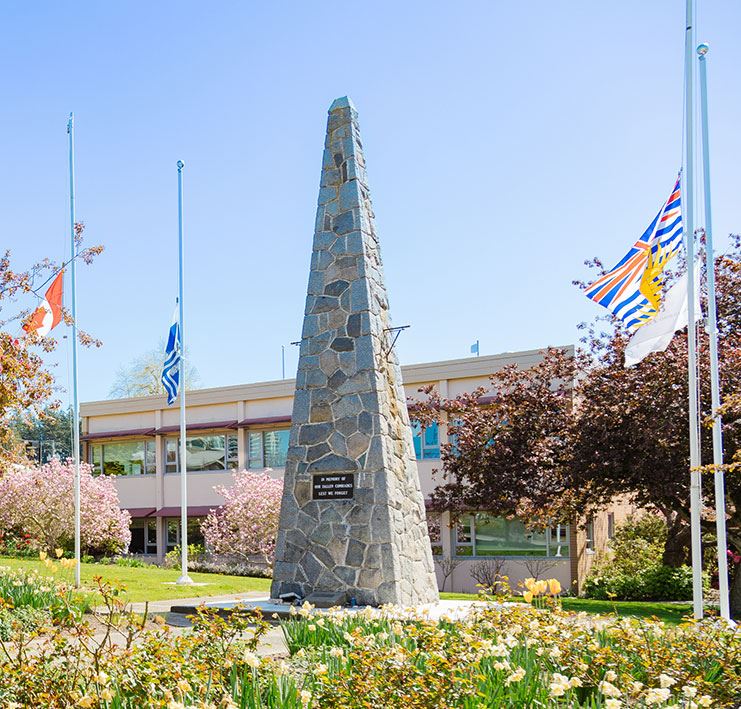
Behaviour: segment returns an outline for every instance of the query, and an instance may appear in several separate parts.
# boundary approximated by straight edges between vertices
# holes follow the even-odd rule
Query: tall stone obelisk
[[[346,96],[333,102],[329,112],[292,421],[271,596],[293,592],[303,596],[321,592],[337,592],[362,604],[378,605],[386,603],[413,605],[437,601],[438,593],[400,369],[391,345],[389,309],[356,112],[352,102]]]

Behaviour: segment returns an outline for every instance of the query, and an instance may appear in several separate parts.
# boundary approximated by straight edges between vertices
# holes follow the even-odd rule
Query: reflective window
[[[131,521],[131,541],[129,547],[129,552],[133,554],[148,554],[153,555],[157,553],[156,520],[146,520],[139,519]]]
[[[435,422],[423,428],[418,421],[412,421],[412,429],[415,454],[417,459],[440,459],[439,429],[438,424]]]
[[[93,474],[99,474],[123,476],[132,476],[155,473],[155,440],[127,440],[123,441],[101,444],[93,444],[89,446],[89,461],[93,466]]]
[[[201,529],[201,525],[204,519],[203,517],[188,517],[187,522],[188,540],[187,538],[188,546],[195,545],[204,546],[204,538]],[[166,546],[168,552],[173,551],[175,547],[180,545],[181,539],[181,522],[180,518],[167,518],[167,531]]]
[[[248,468],[279,468],[285,466],[290,434],[289,428],[279,430],[250,431],[248,438]]]
[[[442,550],[441,521],[441,516],[439,512],[429,511],[427,513],[427,519],[428,531],[433,555],[442,555]]]
[[[587,520],[586,527],[586,551],[592,553],[595,551],[595,534],[594,517],[590,516]]]
[[[461,556],[532,556],[569,557],[569,525],[557,525],[541,531],[528,529],[520,520],[497,517],[484,513],[477,513],[472,515],[463,515],[458,521],[456,528],[456,555]]]
[[[186,438],[186,451],[187,471],[215,471],[231,469],[236,469],[238,444],[236,434],[219,434],[215,435],[190,436]],[[175,473],[179,471],[179,453],[180,439],[176,437],[166,438],[166,472]]]

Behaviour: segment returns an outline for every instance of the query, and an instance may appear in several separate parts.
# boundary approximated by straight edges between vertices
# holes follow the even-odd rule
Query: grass
[[[685,616],[692,614],[692,603],[649,602],[635,601],[617,602],[567,597],[562,599],[562,606],[564,610],[572,612],[586,612],[594,614],[608,614],[615,613],[620,616],[629,616],[641,618],[651,618],[655,617],[668,624],[675,625],[680,623]],[[479,597],[475,594],[451,593],[440,593],[440,598],[446,600],[475,600]],[[510,601],[523,602],[521,597],[512,597]]]
[[[163,569],[155,566],[141,567],[130,567],[82,563],[81,568],[81,580],[84,587],[95,588],[94,577],[99,576],[106,582],[116,583],[125,587],[124,596],[128,602],[151,601],[242,593],[252,591],[269,592],[271,579],[203,573],[190,573],[194,582],[207,584],[202,586],[181,586],[173,585],[180,575],[179,569]],[[37,569],[41,575],[47,575],[48,571],[40,560],[0,557],[0,565],[16,569]],[[55,576],[61,580],[70,581],[72,572],[59,570]]]
[[[271,579],[202,573],[190,573],[194,582],[207,584],[193,587],[173,585],[179,576],[179,569],[163,569],[155,566],[139,567],[129,567],[110,565],[81,564],[82,586],[95,589],[94,577],[99,576],[105,581],[125,586],[124,595],[128,602],[152,601],[233,594],[255,591],[269,593]],[[656,617],[669,624],[678,624],[684,616],[691,614],[692,608],[691,603],[639,602],[615,602],[576,598],[563,598],[562,602],[564,610],[576,612],[584,611],[596,614],[606,614],[615,612],[619,615],[645,618]],[[48,573],[42,562],[36,559],[24,559],[0,557],[0,566],[28,570],[35,568],[44,576]],[[477,594],[445,593],[439,594],[443,600],[477,600]],[[59,571],[56,576],[61,580],[71,580],[71,572]],[[512,597],[512,601],[522,601],[520,597]]]

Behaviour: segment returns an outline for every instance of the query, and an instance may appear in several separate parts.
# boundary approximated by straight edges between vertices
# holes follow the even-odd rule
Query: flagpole
[[[702,580],[701,524],[702,499],[701,494],[701,476],[699,469],[701,462],[698,423],[698,400],[696,367],[697,363],[695,309],[694,244],[694,215],[693,211],[694,189],[694,84],[693,80],[694,56],[693,0],[686,0],[685,73],[685,204],[685,228],[687,272],[688,322],[688,372],[689,414],[690,481],[691,545],[693,580],[693,609],[695,619],[702,619],[704,610]]]
[[[717,316],[712,227],[707,90],[707,76],[706,57],[709,51],[709,45],[705,43],[698,44],[701,112],[701,130],[703,165],[706,250],[706,265],[708,296],[708,317],[707,328],[710,343],[711,405],[713,416],[712,431],[716,520],[717,552],[721,618],[730,619],[730,609],[728,571],[724,474],[721,467],[723,463],[722,418],[717,412],[720,406],[720,395]]]
[[[78,384],[77,335],[76,278],[76,264],[77,246],[75,238],[75,179],[74,156],[74,114],[70,113],[67,126],[69,149],[69,192],[70,214],[70,272],[71,282],[72,350],[72,392],[73,426],[74,496],[74,547],[75,569],[75,587],[79,588],[81,584],[81,520],[80,509],[81,505],[80,484],[80,436]]]
[[[180,361],[180,457],[181,505],[181,533],[180,537],[181,551],[181,574],[177,582],[180,586],[194,583],[188,574],[187,499],[186,420],[185,385],[185,353],[183,293],[184,273],[183,213],[183,184],[182,171],[184,167],[184,162],[180,159],[177,163],[178,179],[178,243],[179,265],[179,302]]]

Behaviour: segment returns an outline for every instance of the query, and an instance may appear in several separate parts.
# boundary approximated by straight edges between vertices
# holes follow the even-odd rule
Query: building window
[[[267,468],[279,468],[285,466],[289,442],[290,432],[289,428],[279,430],[250,431],[248,439],[248,468],[254,469]]]
[[[140,554],[155,555],[157,552],[157,541],[156,520],[143,519],[139,520],[134,519],[131,524],[131,541],[129,547],[129,552],[133,554]]]
[[[607,519],[607,533],[608,539],[612,539],[615,534],[615,517],[614,513],[610,512]]]
[[[434,422],[423,428],[418,421],[413,421],[412,426],[413,440],[415,453],[417,460],[426,459],[440,459],[439,429],[437,422]]]
[[[179,547],[181,540],[181,522],[180,518],[168,518],[166,521],[166,552],[174,551],[176,547]],[[187,524],[188,539],[187,540],[189,546],[194,545],[204,546],[204,538],[201,529],[201,525],[204,519],[203,517],[188,517]]]
[[[152,474],[156,473],[155,456],[155,442],[151,440],[128,440],[124,441],[101,444],[93,444],[89,446],[88,458],[93,467],[93,474],[100,474],[122,476],[133,476],[147,474]]]
[[[490,515],[485,512],[461,516],[457,522],[455,540],[457,556],[526,556],[569,557],[569,525],[559,525],[540,531],[528,529],[523,522]]]
[[[211,435],[186,437],[186,453],[187,471],[219,471],[236,469],[238,464],[237,457],[238,444],[236,434],[219,434]],[[166,441],[166,473],[175,473],[179,471],[179,453],[180,441],[179,437],[168,437]]]
[[[586,539],[585,546],[587,553],[595,553],[595,536],[594,517],[590,516],[587,520],[586,525]]]
[[[429,511],[427,513],[427,520],[428,532],[431,544],[432,554],[437,556],[442,555],[441,517],[441,513]]]
[[[474,556],[474,532],[473,515],[465,515],[457,519],[455,527],[455,538],[456,556]]]
[[[558,557],[568,557],[570,554],[570,550],[569,529],[568,525],[559,524],[549,529],[550,539],[549,550],[551,556]]]

